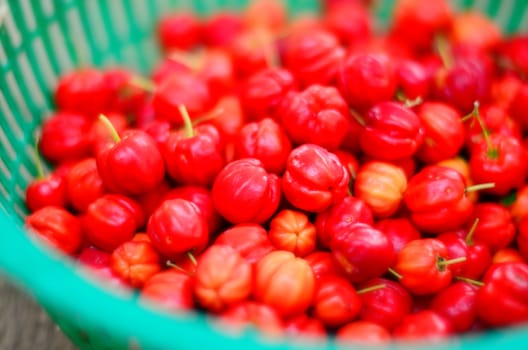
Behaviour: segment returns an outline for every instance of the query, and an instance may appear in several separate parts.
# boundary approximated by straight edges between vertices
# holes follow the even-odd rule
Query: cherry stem
[[[182,63],[195,72],[199,71],[202,66],[202,62],[200,62],[199,54],[197,53],[193,55],[189,54],[188,55],[185,51],[181,51],[180,50],[172,52],[171,52],[169,56],[169,59],[178,63]]]
[[[185,137],[190,138],[194,136],[195,136],[195,130],[194,132],[192,121],[185,106],[183,105],[179,105],[178,108],[184,122]]]
[[[473,244],[473,235],[479,222],[479,218],[476,218],[473,223],[469,230],[469,231],[465,239],[466,244],[471,245]]]
[[[349,165],[348,163],[347,168],[350,174],[352,180],[355,180],[357,176],[356,172],[355,172],[354,168],[350,163]]]
[[[276,67],[279,61],[278,54],[273,43],[273,41],[270,34],[264,31],[258,31],[256,34],[259,43],[264,50],[265,57],[268,68]]]
[[[150,80],[140,76],[135,75],[130,79],[128,83],[133,86],[137,87],[148,92],[154,92],[156,85]]]
[[[445,266],[459,263],[463,262],[467,260],[468,259],[464,256],[465,257],[460,257],[452,259],[446,260],[439,260],[437,263],[438,266]]]
[[[438,54],[439,55],[443,65],[446,69],[448,69],[452,68],[454,64],[454,60],[451,51],[450,47],[449,42],[445,36],[443,35],[437,35],[435,38],[435,44],[436,50]]]
[[[486,189],[490,189],[495,187],[495,183],[481,183],[483,184],[478,184],[466,187],[465,190],[466,193],[478,191]]]
[[[115,142],[119,142],[121,139],[117,131],[111,122],[104,114],[100,114],[98,118],[105,126],[108,130],[112,138]]]
[[[364,119],[356,110],[352,109],[350,109],[350,112],[353,118],[363,127],[365,127],[366,124]]]
[[[212,120],[217,118],[225,112],[224,108],[217,108],[208,113],[204,115],[194,119],[192,122],[193,126],[199,125],[200,124],[206,121]]]
[[[362,294],[377,290],[385,288],[387,286],[384,284],[377,284],[379,285],[375,285],[361,289],[355,292],[358,294]]]
[[[188,271],[187,271],[181,267],[176,264],[172,263],[171,261],[167,261],[166,264],[167,266],[175,269],[188,274]]]
[[[408,108],[412,108],[417,106],[423,103],[424,102],[421,96],[419,96],[414,99],[409,99],[402,90],[399,90],[396,94],[396,98],[401,102]]]
[[[42,164],[42,161],[40,157],[39,146],[39,138],[37,135],[34,146],[34,150],[36,158],[37,178],[39,179],[43,179],[44,177],[44,172]]]
[[[494,148],[490,138],[489,132],[484,123],[480,114],[479,109],[480,105],[478,101],[474,101],[474,107],[471,113],[466,116],[462,118],[462,122],[472,118],[476,119],[482,131],[482,135],[487,146],[488,150],[488,157],[491,159],[497,159],[498,155],[498,149]]]
[[[454,278],[457,280],[465,282],[473,285],[479,287],[483,287],[485,284],[483,282],[468,278],[460,276],[455,276]]]
[[[388,272],[398,279],[402,279],[404,277],[393,269],[391,268],[390,268],[389,267]]]
[[[194,266],[197,266],[197,261],[195,257],[191,251],[188,251],[186,254],[187,256],[190,260]]]

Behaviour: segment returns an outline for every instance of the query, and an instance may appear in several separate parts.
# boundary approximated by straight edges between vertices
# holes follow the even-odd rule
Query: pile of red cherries
[[[528,34],[504,34],[492,20],[475,11],[455,11],[447,1],[399,0],[387,29],[381,31],[372,13],[375,2],[357,0],[323,1],[321,14],[290,16],[281,1],[256,0],[241,12],[224,11],[201,17],[188,11],[174,12],[158,20],[155,34],[164,55],[148,77],[122,67],[80,67],[62,75],[54,91],[55,111],[44,119],[38,142],[39,156],[53,166],[27,186],[27,232],[66,254],[108,285],[139,290],[140,300],[174,313],[195,310],[237,329],[252,326],[273,336],[325,337],[375,344],[399,340],[428,340],[528,323],[528,115]]]

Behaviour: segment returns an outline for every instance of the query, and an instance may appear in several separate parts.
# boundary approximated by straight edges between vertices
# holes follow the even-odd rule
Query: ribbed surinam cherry
[[[194,288],[194,294],[198,302],[207,309],[214,312],[219,312],[236,303],[245,300],[250,295],[252,288],[252,265],[246,260],[234,249],[227,245],[222,245],[214,244],[207,249],[199,258],[196,270]],[[222,266],[222,270],[218,270],[218,266]]]
[[[312,308],[312,315],[328,327],[337,327],[352,321],[358,317],[362,307],[361,300],[355,289],[350,282],[343,278],[338,276],[326,276],[317,280]]]
[[[244,125],[234,140],[234,150],[236,159],[249,158],[255,158],[261,161],[266,171],[280,175],[283,173],[287,159],[292,149],[291,142],[283,127],[271,118],[265,118],[257,122],[251,122]]]
[[[360,146],[363,152],[372,157],[382,160],[396,160],[412,156],[417,152],[423,141],[424,135],[424,127],[422,122],[415,112],[401,104],[396,102],[382,102],[375,105],[367,111],[362,120],[363,127],[360,133]]]
[[[45,176],[42,173],[40,159],[37,159],[38,176],[27,186],[25,194],[25,203],[30,212],[33,212],[44,207],[48,206],[65,207],[69,201],[66,182],[66,178],[56,171]]]
[[[391,269],[398,278],[400,283],[412,293],[418,295],[433,294],[446,287],[451,283],[452,277],[452,273],[449,265],[465,261],[465,257],[448,260],[448,254],[447,247],[440,241],[436,239],[425,238],[409,242],[400,250],[396,256],[396,261]]]
[[[115,142],[112,137],[113,135],[109,132],[109,128],[107,124],[99,119],[95,119],[92,123],[90,130],[91,154],[95,156],[105,149],[109,147]],[[126,115],[121,113],[109,113],[105,115],[112,125],[118,135],[122,135],[129,126],[128,120]]]
[[[290,71],[283,68],[277,68],[273,67],[262,70],[251,76],[245,81],[242,84],[239,95],[241,105],[249,120],[260,120],[264,118],[278,119],[277,114],[286,96],[295,89],[296,83],[294,78]]]
[[[368,205],[375,217],[387,217],[393,215],[399,208],[407,187],[407,180],[405,174],[402,169],[389,163],[377,161],[372,161],[363,165],[359,170],[356,177],[354,187],[354,194]]]
[[[424,141],[420,147],[417,154],[418,158],[423,161],[429,163],[436,163],[440,161],[454,157],[459,153],[464,144],[464,130],[460,113],[454,108],[447,104],[438,102],[424,102],[418,109],[417,114],[421,121],[424,129]]]
[[[347,324],[338,329],[336,335],[336,341],[345,343],[349,342],[357,344],[374,345],[380,345],[389,343],[391,339],[391,333],[381,326],[375,323],[363,320],[359,320]]]
[[[400,62],[397,68],[397,73],[400,92],[401,90],[402,98],[404,103],[415,102],[413,103],[421,102],[429,96],[431,88],[432,80],[425,66],[418,61],[407,59]],[[397,92],[398,99],[400,96]]]
[[[280,111],[280,115],[282,123],[286,131],[294,143],[299,145],[306,143],[316,144],[330,150],[334,150],[339,148],[345,137],[348,130],[351,117],[346,103],[335,87],[331,87],[313,84],[300,92],[294,92],[287,96],[284,101],[284,106]]]
[[[449,320],[436,312],[431,310],[425,310],[405,316],[401,323],[393,330],[393,337],[398,340],[406,341],[419,340],[431,340],[445,338],[452,334],[453,330]]]
[[[208,242],[209,234],[206,220],[197,205],[190,201],[182,199],[171,199],[163,202],[154,212],[148,220],[147,229],[147,233],[154,247],[164,256],[170,259],[176,259],[180,256],[187,253],[199,252],[203,250]]]
[[[95,246],[105,251],[110,252],[123,243],[132,239],[138,228],[144,226],[145,217],[141,206],[134,200],[126,196],[115,194],[105,194],[94,201],[88,207],[82,221],[87,240]]]
[[[194,13],[188,12],[178,12],[169,14],[160,19],[157,28],[157,35],[162,48],[166,51],[170,51],[176,49],[180,49],[187,50],[192,48],[199,44],[201,37],[201,24],[199,19]]]
[[[393,217],[379,220],[375,223],[374,227],[384,233],[391,243],[394,249],[395,253],[397,253],[409,242],[421,238],[421,233],[417,229],[407,217]]]
[[[481,202],[481,203],[476,204],[470,222],[478,219],[478,223],[475,227],[472,238],[475,242],[480,242],[489,247],[490,251],[493,252],[506,247],[512,243],[515,237],[516,231],[511,215],[506,207],[498,203]]]
[[[207,124],[197,126],[193,128],[191,119],[184,106],[179,106],[179,111],[184,121],[184,129],[170,133],[165,145],[163,153],[168,174],[178,183],[188,185],[194,185],[207,186],[211,185],[216,176],[225,165],[223,145],[219,132],[213,125]]]
[[[284,327],[285,333],[289,336],[316,338],[324,339],[326,335],[326,331],[324,326],[322,322],[315,318],[307,316],[306,314],[299,314],[299,315],[289,318],[285,322]]]
[[[97,166],[95,158],[88,158],[78,162],[72,166],[65,179],[67,192],[70,204],[76,209],[81,212],[85,212],[90,204],[104,194],[105,190],[102,180],[97,169]]]
[[[356,197],[351,196],[347,196],[338,201],[325,210],[317,214],[315,221],[318,241],[322,246],[328,248],[332,238],[335,234],[357,223],[373,224],[373,215],[372,211],[364,201]]]
[[[277,56],[276,49],[273,38],[273,34],[268,28],[260,27],[247,28],[233,39],[228,49],[235,71],[235,75],[240,79],[245,79],[259,72],[276,64]]]
[[[381,102],[390,100],[396,92],[398,81],[394,64],[387,55],[363,53],[364,54],[351,54],[346,57],[340,68],[338,75],[338,87],[342,95],[351,107],[361,112],[366,110],[376,104]]]
[[[147,235],[143,233],[136,234],[132,240],[124,242],[115,249],[112,254],[110,264],[113,271],[124,280],[134,287],[140,287],[151,277],[161,270],[159,255],[152,245]]]
[[[367,224],[361,223],[357,223],[353,225],[335,233],[330,242],[330,249],[335,260],[352,282],[363,282],[372,278],[379,277],[387,271],[394,262],[395,256],[394,250],[389,240],[382,232]]]
[[[149,303],[164,310],[175,312],[179,312],[193,309],[194,304],[193,291],[193,279],[189,274],[175,269],[168,269],[157,273],[150,277],[143,285],[140,295],[140,302]]]
[[[83,239],[83,231],[79,219],[71,214],[64,208],[52,206],[47,206],[37,210],[25,218],[25,225],[29,230],[30,234],[40,240],[52,247],[66,254],[74,254],[81,246]]]
[[[277,175],[267,172],[264,168],[262,162],[254,158],[246,158],[234,161],[226,165],[215,178],[212,189],[212,194],[213,202],[218,212],[228,221],[232,223],[246,223],[251,222],[258,223],[262,223],[268,220],[278,208],[281,194],[280,181]]]
[[[105,187],[110,191],[127,195],[137,195],[145,193],[153,189],[163,181],[165,173],[165,167],[161,153],[155,141],[145,132],[137,129],[126,131],[121,138],[106,117],[101,115],[100,120],[108,125],[109,132],[115,142],[96,155],[97,169]]]
[[[255,267],[255,278],[253,294],[256,300],[272,307],[282,316],[291,316],[305,311],[312,304],[315,286],[315,279],[309,264],[301,258],[296,257],[293,253],[286,251],[278,250],[269,253],[258,262]]]
[[[243,19],[241,14],[230,11],[218,11],[205,18],[202,24],[202,40],[205,45],[212,47],[228,47],[237,36],[243,31],[244,27]]]
[[[90,119],[82,114],[70,112],[57,112],[44,121],[41,130],[41,134],[39,142],[39,150],[44,158],[53,163],[63,163],[69,161],[82,159],[88,156],[91,151],[91,146],[89,132],[92,123]]]
[[[476,297],[478,292],[479,286],[466,282],[460,281],[452,284],[435,295],[431,303],[431,309],[440,315],[446,318],[450,323],[454,331],[459,332],[464,332],[469,330],[473,324],[477,316],[476,301]],[[472,282],[474,283],[481,284],[481,282]]]
[[[339,67],[344,57],[344,50],[339,44],[338,38],[330,32],[319,29],[313,29],[294,33],[286,39],[286,46],[284,56],[284,66],[291,72],[302,87],[306,87],[316,84],[327,85],[333,83],[336,79]]]
[[[316,212],[321,212],[330,206],[346,196],[348,189],[348,184],[350,177],[348,171],[334,154],[319,146],[312,144],[304,144],[294,149],[289,155],[286,166],[286,170],[282,178],[282,190],[287,200],[298,209]]]
[[[256,328],[268,336],[277,336],[283,334],[283,322],[280,314],[272,307],[263,303],[249,300],[245,300],[230,307],[226,310],[218,314],[216,320],[228,330],[240,330],[252,326]]]
[[[449,33],[449,39],[453,46],[470,46],[483,51],[494,49],[501,39],[502,35],[499,26],[483,14],[475,11],[466,11],[468,12],[456,14],[453,18]]]
[[[362,305],[360,319],[377,324],[390,331],[401,322],[404,317],[411,312],[412,299],[409,293],[400,283],[383,278],[374,278],[363,283],[358,286],[359,290],[368,292],[359,293]]]
[[[325,13],[323,20],[323,24],[326,29],[334,34],[339,39],[340,43],[346,46],[350,44],[358,45],[358,42],[365,41],[372,36],[373,22],[372,18],[369,15],[367,8],[357,3],[352,2],[347,4],[345,3],[334,6]]]
[[[269,226],[269,236],[270,240],[277,249],[291,251],[297,256],[302,257],[313,251],[316,247],[316,230],[315,225],[311,223],[308,216],[302,212],[285,209],[276,214],[271,220]]]
[[[435,165],[431,165],[424,168],[418,173],[410,179],[403,198],[406,205],[410,212],[410,218],[418,229],[428,232],[434,233],[438,233],[459,228],[469,220],[473,209],[474,205],[467,196],[467,192],[491,186],[494,184],[487,184],[475,185],[471,187],[466,187],[465,180],[461,174],[454,169]]]
[[[476,308],[478,316],[487,324],[494,326],[504,326],[516,324],[528,321],[528,265],[525,263],[511,263],[495,264],[489,268],[482,281],[485,284],[478,290],[476,300]]]
[[[215,244],[220,245],[226,245],[231,247],[250,263],[254,264],[270,252],[275,249],[270,240],[267,232],[265,228],[258,224],[247,223],[234,225],[219,234],[215,241]]]

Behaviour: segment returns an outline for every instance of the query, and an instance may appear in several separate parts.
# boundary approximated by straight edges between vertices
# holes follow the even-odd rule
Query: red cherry
[[[395,339],[408,341],[417,340],[431,340],[447,338],[446,337],[452,334],[452,327],[448,319],[431,310],[424,310],[416,313],[407,315],[402,321],[394,330],[393,335]]]
[[[469,330],[475,321],[477,312],[476,305],[476,299],[478,287],[470,283],[464,282],[456,282],[439,292],[433,299],[431,305],[431,309],[447,319],[455,332],[465,332]]]
[[[61,176],[53,173],[45,177],[35,179],[30,183],[26,189],[25,198],[26,205],[31,213],[46,206],[65,207],[68,202],[68,195],[66,187],[66,180]]]
[[[249,262],[253,264],[257,262],[274,249],[265,228],[257,224],[238,224],[232,226],[221,233],[215,240],[214,244],[221,245],[227,245],[233,248],[243,257]]]
[[[188,50],[198,45],[201,38],[201,23],[195,14],[190,12],[179,12],[167,15],[160,19],[158,23],[157,33],[161,46],[165,51],[169,51],[173,49],[179,49]]]
[[[65,179],[67,192],[71,204],[78,212],[85,212],[90,204],[102,196],[105,192],[102,179],[99,174],[95,158],[88,158],[81,161],[72,166]]]
[[[144,283],[140,296],[140,301],[167,311],[179,312],[193,309],[194,304],[193,293],[192,287],[193,283],[191,276],[183,272],[173,269],[168,269],[160,272],[152,276]]]

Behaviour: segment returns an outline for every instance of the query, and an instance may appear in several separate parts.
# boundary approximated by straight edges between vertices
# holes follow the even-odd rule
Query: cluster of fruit
[[[528,143],[524,135],[528,128],[528,35],[505,36],[484,14],[455,12],[446,1],[398,0],[389,29],[379,34],[367,1],[326,1],[320,16],[300,16],[290,20],[281,1],[255,1],[242,13],[220,12],[203,19],[185,11],[161,18],[156,35],[165,54],[148,79],[123,68],[79,68],[62,76],[55,91],[56,112],[45,119],[39,140],[39,153],[55,167],[27,187],[28,231],[84,265],[109,284],[139,289],[141,297],[174,312],[195,309],[212,314],[220,322],[233,325],[253,325],[270,334],[335,336],[339,339],[376,343],[397,339],[429,339],[528,322]]]

